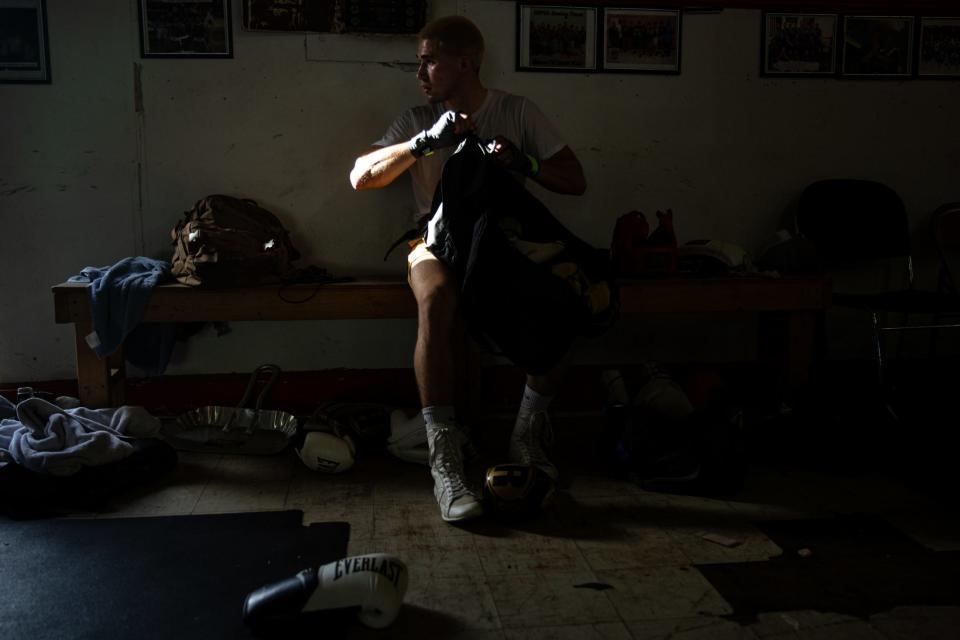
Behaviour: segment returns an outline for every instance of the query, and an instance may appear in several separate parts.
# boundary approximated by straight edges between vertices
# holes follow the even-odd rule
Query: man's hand
[[[409,149],[413,156],[418,158],[432,153],[437,150],[453,146],[463,139],[468,131],[472,130],[473,126],[467,115],[450,110],[443,114],[431,128],[420,132],[409,141]]]
[[[492,151],[492,156],[500,165],[509,170],[517,172],[528,177],[535,177],[539,172],[540,168],[539,161],[532,156],[522,153],[513,142],[503,136],[498,135],[494,138],[491,149]]]
[[[567,145],[548,158],[539,159],[524,153],[508,139],[497,135],[487,148],[494,160],[506,168],[533,179],[540,185],[551,191],[564,194],[581,195],[586,189],[586,180],[581,166],[576,156]]]

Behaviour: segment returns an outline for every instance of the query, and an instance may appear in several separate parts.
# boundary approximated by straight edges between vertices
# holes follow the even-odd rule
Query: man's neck
[[[471,114],[475,113],[482,105],[487,95],[488,90],[480,83],[479,82],[468,86],[456,96],[452,96],[449,100],[445,101],[445,106],[449,109],[464,113]]]

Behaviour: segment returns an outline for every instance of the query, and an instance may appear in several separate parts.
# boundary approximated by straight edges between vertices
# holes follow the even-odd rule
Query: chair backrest
[[[892,188],[877,182],[863,180],[833,179],[811,183],[802,193],[796,218],[797,230],[815,246],[821,259],[834,265],[865,260],[903,257],[909,259],[910,251],[909,224],[906,209],[899,195]]]
[[[938,280],[941,291],[959,294],[957,277],[960,277],[960,202],[943,204],[931,216],[931,233],[940,261]]]

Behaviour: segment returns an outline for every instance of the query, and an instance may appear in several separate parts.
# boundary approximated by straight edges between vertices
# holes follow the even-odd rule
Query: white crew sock
[[[448,426],[456,426],[455,409],[453,405],[432,405],[423,408],[421,412],[426,426],[430,427],[437,424],[442,424]]]

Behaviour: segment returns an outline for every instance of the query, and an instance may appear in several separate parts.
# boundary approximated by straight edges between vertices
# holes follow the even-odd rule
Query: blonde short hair
[[[469,58],[475,71],[479,71],[484,51],[484,40],[480,31],[472,21],[465,17],[455,15],[440,17],[430,22],[421,29],[418,35],[420,40],[431,40],[436,42],[441,52],[456,56],[461,56]]]

